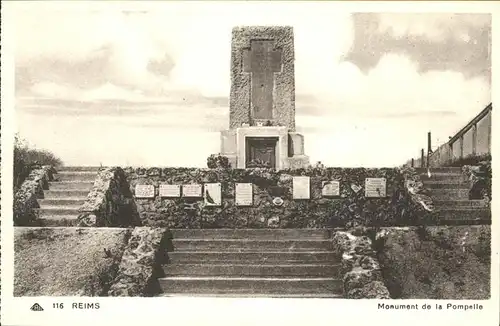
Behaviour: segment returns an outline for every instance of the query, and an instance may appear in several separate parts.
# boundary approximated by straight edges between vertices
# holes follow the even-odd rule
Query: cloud
[[[388,116],[420,113],[422,115],[429,113],[447,111],[454,112],[459,116],[466,119],[490,101],[491,91],[487,80],[480,77],[469,79],[459,72],[449,70],[420,72],[417,64],[408,57],[397,53],[388,53],[383,55],[377,65],[366,73],[361,72],[356,66],[348,62],[343,62],[336,67],[333,73],[323,80],[329,85],[323,89],[328,90],[317,97],[307,97],[304,102],[309,109],[300,110],[300,97],[298,97],[298,110],[303,114],[313,114],[321,116],[338,115],[384,117]]]
[[[389,32],[396,37],[403,38],[410,35],[425,37],[432,41],[443,41],[445,38],[450,37],[466,42],[472,41],[467,31],[472,28],[481,28],[491,24],[491,15],[487,14],[427,13],[381,13],[379,16],[379,32]]]
[[[263,4],[259,6],[248,6],[236,4],[209,6],[201,5],[193,7],[176,4],[166,5],[161,10],[138,14],[115,11],[87,12],[30,11],[19,13],[16,18],[16,61],[18,67],[26,67],[33,63],[43,64],[43,60],[75,65],[94,60],[106,61],[104,67],[99,65],[79,73],[88,75],[89,80],[94,79],[94,74],[105,74],[107,81],[119,86],[131,87],[153,94],[166,93],[177,87],[194,89],[207,97],[227,96],[229,92],[229,73],[231,28],[237,25],[259,25],[282,24],[294,26],[296,43],[302,45],[296,48],[297,88],[303,92],[309,92],[315,89],[321,76],[335,67],[335,63],[348,51],[352,41],[352,21],[349,14],[337,12],[333,6],[310,5],[305,7],[293,5],[284,8],[275,4]],[[72,73],[68,70],[66,82],[72,82]],[[316,24],[309,24],[313,18]],[[42,24],[40,16],[45,17]],[[37,73],[44,74],[43,69]]]
[[[357,166],[395,165],[405,161],[421,148],[427,131],[432,130],[436,138],[445,139],[490,102],[490,86],[484,77],[468,78],[459,71],[439,67],[423,72],[413,57],[388,48],[370,69],[362,71],[355,63],[344,60],[354,44],[354,29],[352,16],[324,3],[320,5],[287,5],[267,3],[251,6],[240,3],[214,5],[163,3],[156,12],[129,13],[116,11],[89,12],[24,12],[16,17],[17,36],[16,65],[22,79],[19,92],[20,127],[29,139],[43,147],[52,148],[72,164],[95,163],[100,155],[116,165],[122,159],[134,164],[155,164],[155,159],[170,165],[167,154],[157,152],[151,144],[161,140],[168,154],[190,148],[198,153],[185,158],[186,165],[204,166],[206,156],[218,151],[220,139],[217,130],[227,128],[231,30],[235,25],[293,25],[295,34],[295,59],[297,126],[305,133],[306,151],[313,161],[320,160],[329,165]],[[465,42],[470,34],[467,28],[484,23],[460,16],[434,15],[380,14],[380,33],[389,32],[396,36],[421,35],[439,43],[451,34]],[[61,143],[72,132],[88,139],[79,143],[80,153]],[[112,133],[109,140],[99,141]]]

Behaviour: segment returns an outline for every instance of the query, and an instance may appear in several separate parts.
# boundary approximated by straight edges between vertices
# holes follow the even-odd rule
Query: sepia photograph
[[[353,300],[379,299],[378,310],[417,309],[414,299],[449,300],[458,308],[477,310],[482,301],[492,299],[492,13],[483,12],[439,12],[339,10],[331,4],[252,3],[157,2],[145,9],[131,10],[119,5],[104,8],[88,6],[11,6],[14,106],[1,109],[12,111],[13,166],[11,179],[12,215],[3,217],[2,235],[13,224],[13,297],[179,297]],[[48,309],[37,303],[30,310]]]

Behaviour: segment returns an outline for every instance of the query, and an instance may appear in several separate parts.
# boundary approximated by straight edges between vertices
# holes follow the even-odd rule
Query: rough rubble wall
[[[360,225],[406,225],[420,222],[409,218],[412,214],[411,210],[421,208],[411,203],[404,187],[403,176],[397,169],[331,168],[317,168],[275,171],[267,169],[207,169],[185,168],[124,168],[133,193],[136,184],[148,184],[156,186],[156,197],[149,199],[134,198],[143,226],[154,226],[174,228],[267,228],[271,227],[290,228],[313,228],[340,227]],[[157,189],[161,183],[174,184],[206,183],[220,182],[222,187],[222,205],[218,207],[209,207],[204,205],[203,198],[191,199],[181,198],[159,198]],[[387,179],[387,198],[366,198],[364,191],[365,177],[383,177]],[[293,200],[292,195],[292,176],[310,176],[311,192],[311,199],[303,200]],[[245,183],[253,183],[253,205],[248,207],[235,206],[235,183]],[[324,198],[321,193],[322,181],[340,180],[340,196],[336,198]],[[282,206],[274,206],[273,199],[276,195],[283,199]]]
[[[336,232],[333,237],[333,246],[335,251],[341,254],[341,257],[344,287],[344,297],[350,299],[390,299],[390,295],[388,290],[385,285],[377,258],[375,252],[372,247],[372,241],[365,235],[356,236],[348,232]]]
[[[164,255],[169,237],[168,229],[140,227],[133,230],[127,246],[120,262],[118,273],[108,294],[110,296],[150,296],[160,293],[160,288],[158,282],[158,277],[164,276],[161,264],[165,259]]]
[[[89,193],[85,202],[79,209],[81,213],[78,217],[79,222],[77,226],[92,226],[103,227],[101,226],[115,227],[136,226],[141,225],[133,199],[123,169],[116,167],[111,167],[99,170],[95,181],[93,187]]]
[[[26,226],[35,225],[38,217],[36,210],[39,206],[37,199],[44,197],[43,189],[48,189],[48,182],[53,180],[54,169],[50,166],[41,166],[33,169],[14,196],[13,210],[14,224],[16,226]]]

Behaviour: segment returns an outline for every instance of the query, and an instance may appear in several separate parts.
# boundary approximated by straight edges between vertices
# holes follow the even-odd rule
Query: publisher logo
[[[31,306],[30,310],[35,311],[44,311],[44,310],[41,306],[40,304],[36,303],[35,304]]]

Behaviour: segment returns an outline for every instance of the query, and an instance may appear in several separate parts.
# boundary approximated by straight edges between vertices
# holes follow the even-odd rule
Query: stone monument
[[[221,155],[226,156],[233,168],[248,168],[263,165],[277,169],[305,167],[309,165],[309,158],[304,153],[304,137],[300,134],[295,132],[295,92],[294,69],[294,43],[292,27],[278,26],[247,26],[232,29],[231,68],[230,112],[229,130],[221,131]]]

